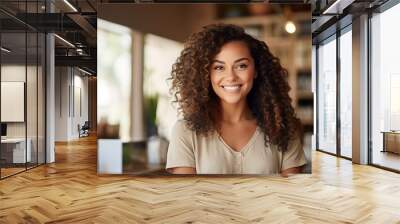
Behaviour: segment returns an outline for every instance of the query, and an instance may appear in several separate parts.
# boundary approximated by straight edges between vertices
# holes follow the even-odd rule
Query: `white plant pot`
[[[148,139],[147,144],[147,160],[149,164],[162,164],[166,162],[167,150],[168,143],[164,139],[157,136],[152,136]]]

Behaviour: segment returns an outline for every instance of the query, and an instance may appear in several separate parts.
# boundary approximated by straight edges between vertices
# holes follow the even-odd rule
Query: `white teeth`
[[[241,86],[242,85],[223,85],[222,88],[227,91],[230,92],[235,92],[239,90]]]

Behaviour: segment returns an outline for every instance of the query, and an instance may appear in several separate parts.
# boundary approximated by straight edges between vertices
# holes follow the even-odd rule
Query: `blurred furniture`
[[[89,134],[90,124],[89,126],[89,121],[85,121],[84,125],[80,127],[79,123],[78,126],[79,138],[82,137],[87,137]]]
[[[30,138],[24,139],[26,138],[4,138],[6,139],[1,139],[1,148],[2,146],[1,159],[7,164],[17,164],[22,163],[31,162],[31,146],[32,142]],[[26,142],[27,143],[27,147],[25,147]]]
[[[147,162],[150,164],[165,164],[167,159],[167,151],[169,142],[166,139],[159,136],[152,136],[148,139],[147,144]]]
[[[383,133],[383,148],[382,152],[390,152],[398,154],[400,154],[400,131],[384,131],[380,133]]]
[[[120,139],[98,139],[97,150],[97,159],[98,157],[97,166],[97,170],[98,174],[122,174],[122,161],[123,157],[122,150],[122,143]]]
[[[119,134],[120,126],[119,124],[109,124],[105,121],[104,120],[100,120],[97,126],[98,126],[97,131],[97,138],[102,139],[116,139],[120,138]]]
[[[140,141],[123,143],[123,173],[127,174],[136,175],[161,174],[166,174],[165,167],[167,147],[168,147],[168,142],[164,138],[157,136],[151,136],[148,140],[144,141]]]

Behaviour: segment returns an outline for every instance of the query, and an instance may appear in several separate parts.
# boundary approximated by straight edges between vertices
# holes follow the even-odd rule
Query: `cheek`
[[[220,80],[217,78],[215,74],[211,73],[210,75],[210,79],[213,90],[216,91],[219,86],[219,84]]]
[[[250,92],[253,87],[253,79],[251,79],[246,82],[247,83],[246,94]]]
[[[252,86],[254,80],[254,76],[255,72],[254,70],[250,70],[248,71],[244,73],[243,72],[242,79],[242,80],[248,84],[250,86]]]

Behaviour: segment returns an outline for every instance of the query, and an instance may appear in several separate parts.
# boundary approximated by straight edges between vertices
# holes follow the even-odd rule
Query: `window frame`
[[[342,155],[341,150],[341,129],[340,106],[341,101],[340,96],[340,83],[341,79],[340,54],[340,37],[348,32],[352,32],[352,19],[351,15],[348,15],[339,20],[334,24],[330,27],[325,30],[331,34],[323,33],[322,31],[321,36],[315,38],[316,42],[316,55],[315,59],[316,67],[316,98],[316,145],[316,151],[322,152],[331,155],[348,160],[352,161],[352,158]],[[318,50],[321,44],[325,44],[331,41],[336,41],[336,100],[336,153],[328,152],[329,151],[320,148],[319,137],[320,130],[319,129],[320,116],[318,107],[320,102],[319,101],[320,84],[319,65],[319,55]],[[336,29],[336,31],[332,33],[332,29]]]
[[[373,38],[372,37],[372,20],[375,14],[379,14],[383,13],[388,10],[397,5],[400,4],[400,0],[389,0],[381,5],[367,12],[368,16],[368,30],[367,34],[368,44],[367,42],[368,50],[368,67],[367,71],[368,87],[368,109],[367,113],[368,121],[368,154],[368,165],[379,168],[385,170],[397,173],[400,173],[400,170],[399,170],[382,165],[373,162],[373,141],[372,118],[372,96],[373,92],[372,85],[372,42]]]

